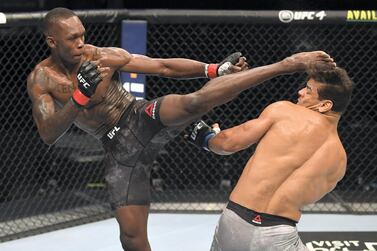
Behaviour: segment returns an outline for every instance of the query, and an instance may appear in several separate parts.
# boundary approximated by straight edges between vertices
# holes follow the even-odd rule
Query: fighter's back
[[[231,200],[256,211],[283,216],[297,221],[300,217],[300,208],[307,204],[317,201],[334,188],[337,182],[344,176],[346,163],[346,154],[337,133],[337,126],[326,115],[286,101],[274,103],[270,106],[268,115],[272,121],[271,126],[259,142],[255,152],[246,165],[240,178],[230,197]]]

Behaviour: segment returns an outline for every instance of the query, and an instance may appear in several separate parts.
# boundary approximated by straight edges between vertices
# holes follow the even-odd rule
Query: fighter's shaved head
[[[44,18],[42,26],[43,33],[46,35],[49,34],[51,28],[61,19],[67,19],[74,16],[78,16],[71,10],[66,8],[57,7],[59,8],[55,8],[49,11]]]

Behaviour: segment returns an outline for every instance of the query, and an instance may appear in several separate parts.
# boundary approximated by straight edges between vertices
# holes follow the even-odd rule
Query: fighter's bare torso
[[[346,154],[337,133],[337,128],[319,113],[298,105],[285,101],[273,104],[274,108],[270,115],[274,121],[271,127],[259,143],[254,154],[248,162],[238,182],[231,195],[231,200],[253,210],[286,217],[298,221],[301,215],[300,210],[303,206],[314,203],[334,188],[337,182],[344,176],[346,163]]]
[[[101,137],[108,130],[113,127],[129,104],[132,98],[128,92],[124,90],[120,82],[119,75],[117,68],[112,61],[107,59],[106,50],[95,47],[91,45],[85,45],[83,54],[80,63],[75,66],[70,72],[54,62],[51,56],[42,61],[37,65],[29,76],[28,85],[36,85],[53,98],[55,109],[61,109],[70,99],[74,90],[77,89],[77,81],[76,76],[78,69],[82,62],[87,61],[95,61],[103,67],[108,67],[109,70],[98,87],[95,94],[91,98],[89,104],[80,111],[74,122],[76,126],[89,133],[97,137]],[[117,62],[117,65],[122,64],[122,62]]]

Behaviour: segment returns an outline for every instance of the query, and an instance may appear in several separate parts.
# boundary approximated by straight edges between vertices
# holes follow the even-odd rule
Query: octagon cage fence
[[[335,190],[315,204],[305,207],[302,212],[331,213],[375,214],[377,210],[377,161],[376,157],[377,89],[377,42],[377,23],[370,16],[370,11],[339,11],[301,12],[263,11],[103,10],[99,11],[77,11],[87,30],[86,42],[102,47],[121,46],[121,20],[147,20],[147,56],[160,58],[183,57],[206,62],[218,62],[232,52],[241,51],[247,58],[252,67],[268,64],[300,51],[324,50],[334,58],[338,65],[346,69],[356,84],[351,103],[340,123],[339,132],[348,154],[348,165],[346,174]],[[26,89],[27,76],[36,64],[50,54],[39,27],[45,12],[31,13],[0,13],[5,22],[0,23],[1,72],[0,105],[0,146],[0,241],[4,241],[106,218],[114,216],[109,206],[104,179],[103,150],[98,141],[73,126],[55,145],[49,147],[41,141],[32,118],[31,104]],[[229,156],[219,156],[197,149],[183,140],[185,131],[166,146],[153,164],[150,181],[152,189],[152,212],[219,212],[226,201],[254,147]],[[284,99],[296,102],[297,90],[305,84],[306,74],[295,74],[275,78],[257,87],[242,93],[233,101],[216,108],[203,118],[209,123],[218,122],[224,129],[256,117],[269,103]],[[207,79],[178,80],[146,76],[146,98],[150,99],[170,93],[188,93],[198,89],[205,83]],[[364,14],[366,18],[359,18]]]

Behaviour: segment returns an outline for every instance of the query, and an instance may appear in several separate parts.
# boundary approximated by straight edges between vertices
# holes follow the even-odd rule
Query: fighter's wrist
[[[80,110],[84,107],[80,105],[73,99],[73,98],[72,96],[70,99],[70,101],[75,108],[79,110]]]
[[[217,74],[217,70],[219,66],[219,64],[206,64],[205,67],[205,74],[207,78],[214,78],[218,76]]]
[[[211,151],[209,147],[209,140],[215,136],[217,134],[214,132],[213,132],[209,133],[209,134],[205,136],[202,147],[207,151]]]
[[[72,97],[73,103],[74,101],[77,105],[82,107],[83,106],[87,105],[89,102],[90,98],[85,95],[78,89],[76,89],[73,93],[71,99]]]
[[[281,71],[284,73],[292,73],[301,71],[305,70],[305,66],[301,63],[296,62],[295,60],[290,57],[289,57],[285,59],[277,63],[277,64],[281,66]]]

